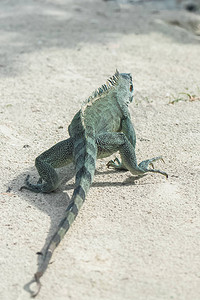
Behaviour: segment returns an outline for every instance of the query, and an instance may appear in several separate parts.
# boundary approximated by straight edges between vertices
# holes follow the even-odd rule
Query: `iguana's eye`
[[[134,91],[133,90],[133,85],[131,83],[130,88],[130,92]]]

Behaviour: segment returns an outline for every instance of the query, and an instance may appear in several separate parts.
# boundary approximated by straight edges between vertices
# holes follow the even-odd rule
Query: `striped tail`
[[[37,291],[31,294],[33,298],[39,293],[41,286],[40,279],[43,275],[47,268],[53,253],[55,249],[59,244],[63,238],[78,214],[79,211],[85,200],[86,196],[88,192],[94,176],[95,168],[97,153],[97,147],[95,141],[95,135],[94,131],[92,127],[88,127],[85,129],[79,130],[79,134],[74,137],[74,160],[76,168],[76,173],[75,188],[69,205],[65,212],[65,216],[60,223],[57,231],[52,238],[50,242],[44,255],[42,263],[39,267],[37,272],[34,276],[35,280],[37,284]]]

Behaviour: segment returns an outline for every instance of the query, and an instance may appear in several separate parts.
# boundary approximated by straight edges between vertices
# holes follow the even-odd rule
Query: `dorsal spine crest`
[[[93,92],[91,96],[86,99],[86,101],[84,101],[82,105],[81,110],[82,115],[83,115],[86,108],[90,106],[101,97],[107,95],[111,90],[117,86],[119,81],[120,75],[119,71],[117,69],[115,73],[115,74],[107,80],[107,82]]]

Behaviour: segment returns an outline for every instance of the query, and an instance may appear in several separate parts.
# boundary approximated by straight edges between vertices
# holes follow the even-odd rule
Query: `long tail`
[[[76,168],[76,174],[75,187],[70,204],[66,210],[65,215],[59,225],[57,231],[52,238],[49,244],[43,257],[43,260],[37,271],[34,276],[35,280],[37,284],[37,291],[31,295],[34,297],[39,293],[41,286],[40,279],[43,275],[47,268],[53,253],[55,249],[59,244],[63,238],[78,214],[79,211],[85,200],[88,191],[93,180],[95,169],[96,160],[97,154],[97,148],[95,142],[95,137],[94,132],[92,127],[87,127],[86,129],[82,128],[82,131],[79,127],[79,134],[75,136],[74,149],[74,160]]]

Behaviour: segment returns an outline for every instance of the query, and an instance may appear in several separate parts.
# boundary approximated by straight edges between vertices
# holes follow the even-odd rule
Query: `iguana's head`
[[[103,84],[100,88],[96,89],[90,97],[83,102],[81,110],[82,110],[82,113],[89,107],[101,100],[106,98],[107,99],[117,100],[118,103],[122,109],[123,110],[128,112],[127,107],[133,100],[133,88],[132,77],[130,73],[121,73],[120,74],[118,70],[116,70],[115,74],[107,80],[106,84]]]
[[[134,90],[132,80],[132,75],[129,73],[121,73],[119,74],[120,78],[119,80],[120,90],[121,88],[123,95],[124,93],[124,98],[123,100],[127,106],[133,101],[133,92]]]

